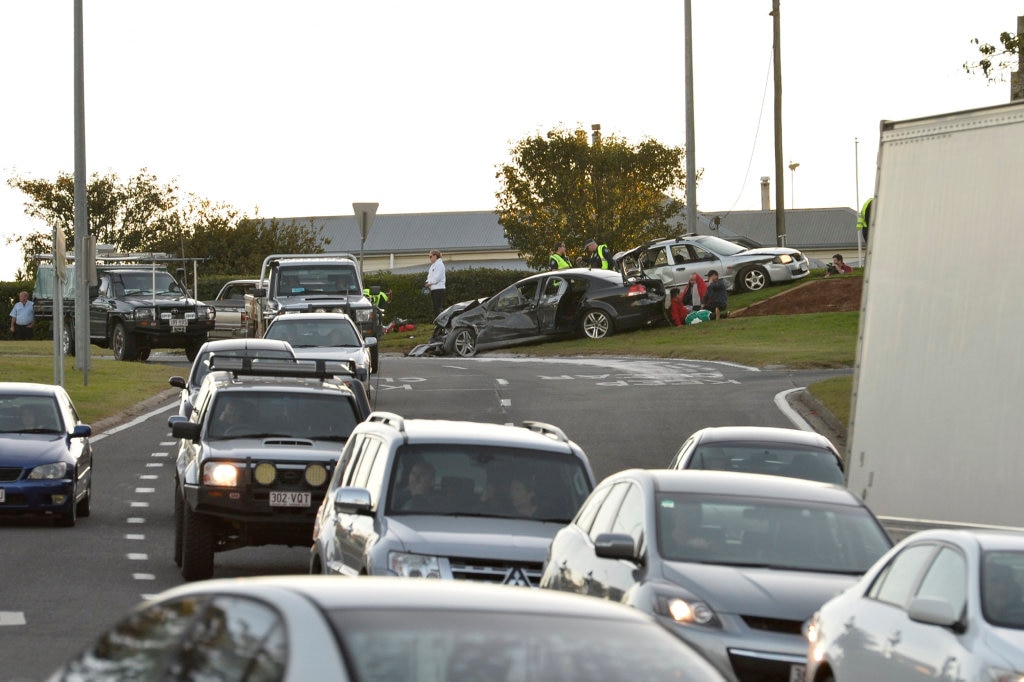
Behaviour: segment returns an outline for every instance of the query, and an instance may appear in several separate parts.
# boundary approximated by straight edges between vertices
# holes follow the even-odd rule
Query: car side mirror
[[[201,430],[201,424],[188,421],[179,415],[176,415],[169,418],[169,425],[171,426],[172,436],[176,438],[195,441],[199,439]]]
[[[86,424],[79,424],[75,425],[69,437],[72,438],[86,438],[91,436],[91,426]]]
[[[368,347],[375,347],[378,343],[378,338],[370,336],[372,337],[364,337],[364,345]]]
[[[176,388],[183,389],[187,389],[187,384],[184,378],[180,376],[175,375],[170,377],[168,381],[171,386]]]
[[[948,600],[936,597],[915,597],[910,603],[908,610],[908,615],[911,620],[927,624],[936,625],[942,627],[954,627],[960,616],[954,611],[954,607]]]
[[[611,533],[600,533],[595,540],[595,552],[598,557],[612,559],[623,559],[636,562],[638,559],[633,538],[629,534]]]
[[[369,490],[364,488],[346,487],[342,487],[337,490],[334,495],[334,509],[336,513],[369,513],[371,508],[371,496]]]

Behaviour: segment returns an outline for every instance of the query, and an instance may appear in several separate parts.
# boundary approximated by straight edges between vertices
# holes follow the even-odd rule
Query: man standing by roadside
[[[434,315],[435,319],[443,309],[445,294],[446,281],[445,266],[443,262],[441,251],[434,249],[429,252],[429,257],[431,264],[428,270],[425,286],[429,290],[432,302]]]
[[[572,266],[566,257],[566,248],[564,242],[559,242],[556,246],[554,251],[551,255],[548,262],[548,270],[550,271],[568,268]]]
[[[596,269],[613,269],[614,265],[614,258],[610,249],[606,244],[598,244],[594,238],[589,238],[585,244],[585,255],[576,260],[578,265],[584,265]]]
[[[715,320],[727,317],[727,301],[728,297],[726,285],[720,280],[718,272],[712,269],[707,272],[707,286],[703,301],[703,308],[711,312],[711,320]]]
[[[34,336],[34,313],[33,302],[29,300],[27,291],[21,291],[19,294],[19,301],[14,305],[10,314],[11,322],[11,331],[15,340],[32,340]]]

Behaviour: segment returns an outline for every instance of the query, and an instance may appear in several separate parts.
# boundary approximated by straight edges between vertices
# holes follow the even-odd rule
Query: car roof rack
[[[209,359],[210,371],[228,371],[234,376],[265,376],[326,379],[338,377],[349,377],[355,375],[354,361],[347,361],[316,359],[302,359],[288,360],[230,356],[217,356],[215,352]]]
[[[536,421],[524,421],[521,425],[525,428],[555,440],[568,443],[569,440],[566,434],[558,427],[547,423]]]
[[[395,413],[384,411],[374,411],[366,418],[365,422],[377,423],[393,427],[398,431],[404,433],[405,431],[405,419],[399,415]]]

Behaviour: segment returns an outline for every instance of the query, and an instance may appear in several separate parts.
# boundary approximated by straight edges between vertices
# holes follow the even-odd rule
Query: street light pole
[[[788,166],[791,171],[791,209],[795,209],[795,170],[799,167],[800,163],[791,161]]]

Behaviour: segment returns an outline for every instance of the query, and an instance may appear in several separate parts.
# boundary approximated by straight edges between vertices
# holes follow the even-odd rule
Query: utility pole
[[[691,11],[691,0],[685,0],[684,7],[685,55],[685,118],[686,133],[685,152],[686,174],[686,232],[697,234],[696,166],[695,152],[693,69]]]
[[[93,270],[87,259],[89,255],[88,242],[88,217],[87,206],[84,107],[83,0],[74,0],[74,190],[74,207],[75,299],[74,303],[75,319],[76,369],[83,371],[83,384],[88,386],[88,371],[90,367],[90,335],[89,322],[88,273]]]
[[[773,8],[771,14],[773,18],[773,64],[774,86],[774,126],[775,150],[776,204],[776,228],[777,246],[785,246],[786,238],[784,207],[784,171],[782,135],[782,95],[780,29],[780,0],[773,0]]]

